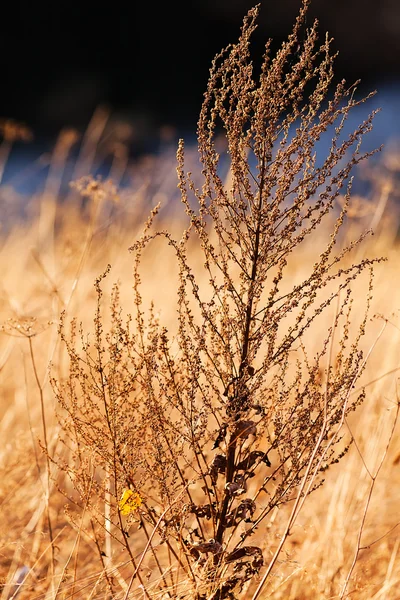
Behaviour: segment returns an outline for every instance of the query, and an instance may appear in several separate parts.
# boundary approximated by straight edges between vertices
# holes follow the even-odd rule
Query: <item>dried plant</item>
[[[345,416],[362,403],[365,393],[350,395],[364,368],[363,342],[372,293],[373,259],[352,262],[351,255],[367,233],[347,244],[339,244],[350,201],[352,169],[371,154],[361,152],[361,139],[371,128],[375,111],[349,135],[344,135],[348,113],[367,99],[355,100],[355,87],[340,81],[330,96],[334,58],[329,37],[319,46],[316,22],[306,30],[305,19],[309,2],[305,0],[288,40],[272,58],[268,41],[259,76],[254,77],[249,48],[259,9],[255,7],[246,16],[238,43],[222,51],[213,62],[198,124],[198,145],[202,167],[201,174],[185,173],[183,140],[177,151],[178,186],[189,223],[179,241],[167,230],[153,231],[158,207],[153,210],[141,237],[131,248],[134,258],[134,313],[125,317],[119,299],[119,285],[113,286],[110,327],[104,330],[103,281],[111,268],[96,280],[97,305],[93,338],[74,319],[69,327],[64,317],[59,331],[70,356],[69,374],[65,381],[53,380],[65,437],[66,453],[53,458],[72,481],[63,491],[72,501],[68,513],[80,532],[97,547],[104,582],[113,598],[121,585],[126,599],[134,590],[148,598],[159,597],[223,600],[259,595],[305,498],[322,484],[325,471],[344,456],[348,448],[341,431]],[[152,276],[141,268],[144,251],[158,237],[174,250],[179,273],[175,325],[161,323],[154,306],[145,307],[142,295],[142,278]],[[294,506],[290,522],[262,580],[258,577],[267,558],[266,545],[277,546],[271,517],[276,509],[288,503]],[[315,261],[304,278],[293,281],[292,258],[298,259],[310,239],[315,248]],[[367,271],[365,311],[354,319],[353,282]],[[229,174],[225,180],[215,141],[222,131],[226,138]],[[318,142],[333,131],[329,152],[317,161]],[[321,237],[334,214],[330,236],[320,249]],[[331,325],[326,326],[325,313],[331,314]],[[315,339],[323,340],[315,351]]]

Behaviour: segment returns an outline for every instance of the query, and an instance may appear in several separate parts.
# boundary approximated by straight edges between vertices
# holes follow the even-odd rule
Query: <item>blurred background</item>
[[[0,117],[26,124],[33,136],[29,144],[22,141],[15,144],[3,176],[3,182],[14,176],[20,166],[54,147],[62,128],[72,128],[82,135],[98,110],[103,111],[103,133],[111,140],[127,145],[130,158],[134,159],[176,144],[178,136],[194,142],[197,120],[212,58],[224,46],[237,40],[244,14],[256,3],[249,0],[194,0],[190,3],[178,1],[156,5],[150,2],[110,3],[105,10],[99,4],[60,2],[50,5],[39,3],[9,3],[4,9],[1,40],[2,92],[0,96]],[[383,107],[370,140],[371,146],[395,140],[400,136],[400,4],[398,0],[337,0],[333,2],[313,0],[309,12],[309,22],[319,17],[321,38],[327,30],[335,39],[334,46],[339,52],[335,74],[351,81],[361,78],[360,94],[376,88],[379,93],[370,103],[369,108]],[[300,6],[300,0],[262,0],[258,29],[254,37],[254,57],[261,55],[265,41],[272,36],[276,47],[288,36]]]

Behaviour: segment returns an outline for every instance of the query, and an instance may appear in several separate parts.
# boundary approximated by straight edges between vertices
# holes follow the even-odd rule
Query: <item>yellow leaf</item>
[[[141,505],[143,501],[138,493],[126,488],[123,492],[120,500],[118,504],[119,509],[122,515],[128,515],[137,510]]]

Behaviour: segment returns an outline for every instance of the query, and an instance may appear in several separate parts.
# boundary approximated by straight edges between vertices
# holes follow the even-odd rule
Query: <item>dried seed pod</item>
[[[228,416],[237,416],[250,408],[250,395],[248,387],[242,378],[236,377],[229,382],[224,391],[223,395],[229,399],[226,408],[226,412]]]

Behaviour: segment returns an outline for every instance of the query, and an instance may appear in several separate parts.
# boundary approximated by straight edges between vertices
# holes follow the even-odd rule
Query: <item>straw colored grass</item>
[[[303,28],[308,2],[304,3],[291,37],[271,64],[267,47],[263,73],[257,84],[253,81],[247,52],[258,9],[248,13],[238,44],[219,55],[213,65],[198,125],[199,168],[197,148],[177,147],[177,159],[167,153],[130,165],[126,151],[114,151],[108,180],[92,177],[101,159],[108,115],[98,110],[83,138],[71,181],[65,181],[70,153],[79,140],[77,132],[62,132],[50,159],[44,185],[27,199],[6,181],[0,188],[4,214],[0,253],[0,600],[131,598],[218,600],[238,598],[396,600],[400,577],[398,504],[400,288],[400,253],[395,190],[399,164],[394,155],[384,154],[369,161],[370,194],[352,197],[349,175],[359,176],[364,158],[358,143],[372,125],[372,112],[342,147],[337,138],[321,172],[311,157],[320,132],[313,127],[333,76],[329,38],[317,52],[316,24],[304,34]],[[353,88],[338,84],[334,103],[318,118],[324,132],[366,99],[355,100]],[[8,121],[3,122],[2,175],[15,140],[29,138],[27,129]],[[316,76],[316,92],[303,98],[303,81],[311,81]],[[290,139],[292,123],[302,124]],[[218,161],[226,150],[230,161]]]

